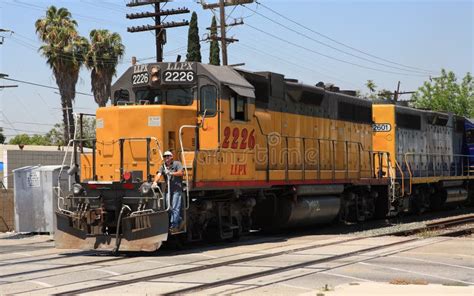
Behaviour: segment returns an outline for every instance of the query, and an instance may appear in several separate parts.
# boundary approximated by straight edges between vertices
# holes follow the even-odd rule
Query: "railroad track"
[[[423,226],[411,229],[398,231],[389,235],[401,236],[405,236],[412,235],[428,231],[437,231],[448,228],[467,224],[474,223],[474,214],[465,216],[443,219],[438,221],[427,223]],[[451,233],[454,235],[454,232]]]
[[[446,219],[426,224],[425,226],[407,231],[396,231],[392,233],[381,234],[361,237],[355,237],[326,243],[318,244],[297,248],[290,250],[253,256],[245,258],[236,259],[178,270],[151,275],[118,282],[113,282],[92,287],[68,291],[67,294],[77,294],[100,291],[104,290],[137,283],[168,278],[191,273],[213,269],[225,266],[233,265],[281,256],[304,251],[312,250],[324,247],[358,241],[366,239],[384,236],[403,235],[410,235],[415,233],[429,230],[440,229],[444,227],[465,224],[470,222],[474,222],[474,214],[460,218]],[[182,294],[199,292],[218,287],[229,285],[248,280],[276,274],[295,269],[302,268],[317,264],[325,263],[368,253],[389,248],[396,246],[400,246],[425,239],[418,237],[407,238],[407,239],[382,245],[374,246],[323,258],[312,260],[297,264],[244,275],[211,283],[202,284],[195,287],[174,291],[170,294]],[[440,235],[449,235],[449,231]],[[407,249],[395,251],[402,252]],[[433,234],[431,237],[438,236]]]

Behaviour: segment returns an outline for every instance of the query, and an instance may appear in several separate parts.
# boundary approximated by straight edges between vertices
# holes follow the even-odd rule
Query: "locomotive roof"
[[[215,82],[229,87],[239,94],[246,97],[255,98],[254,87],[233,68],[228,66],[217,66],[193,62],[184,62],[180,63],[172,62],[164,62],[160,63],[138,64],[130,67],[116,80],[112,87],[112,93],[121,89],[132,89],[132,80],[131,78],[132,74],[139,72],[145,72],[150,71],[151,67],[158,66],[161,71],[185,69],[193,69],[199,76],[206,76],[210,79]]]
[[[208,72],[215,80],[220,82],[220,83],[229,87],[237,93],[242,96],[251,98],[255,98],[255,90],[253,85],[251,84],[237,72],[234,68],[227,66],[219,66],[204,64],[199,64],[202,69]]]

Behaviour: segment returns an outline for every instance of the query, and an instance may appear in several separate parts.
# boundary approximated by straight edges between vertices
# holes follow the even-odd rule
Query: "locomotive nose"
[[[122,176],[120,172],[142,172],[137,174],[141,175],[143,180],[147,171],[147,158],[150,172],[155,172],[160,162],[159,151],[163,151],[164,142],[163,113],[161,106],[139,105],[136,106],[118,106],[99,109],[97,113],[96,136],[97,141],[96,148],[96,162],[98,165],[96,169],[98,180],[105,181],[120,181]]]

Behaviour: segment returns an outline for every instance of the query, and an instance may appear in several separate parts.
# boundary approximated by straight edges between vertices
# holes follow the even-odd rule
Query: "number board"
[[[195,72],[190,70],[167,70],[162,73],[162,82],[166,84],[192,84],[195,82],[196,76]]]
[[[254,149],[256,144],[255,129],[253,129],[250,131],[246,128],[240,129],[236,127],[232,129],[229,127],[224,128],[224,139],[222,144],[222,148],[240,149],[244,150],[248,148],[249,149]]]
[[[149,73],[147,72],[142,72],[140,73],[136,73],[132,75],[132,85],[134,86],[139,85],[148,84],[149,80]]]
[[[391,130],[391,125],[387,123],[375,123],[377,124],[373,124],[372,127],[374,132],[390,132]]]

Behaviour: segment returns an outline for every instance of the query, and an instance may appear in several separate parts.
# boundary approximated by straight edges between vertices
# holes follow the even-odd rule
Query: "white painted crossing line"
[[[28,281],[27,282],[39,285],[43,287],[49,288],[54,286],[40,281],[32,280],[30,280]]]
[[[358,262],[357,264],[365,265],[370,266],[382,268],[392,270],[406,273],[410,273],[419,275],[426,276],[434,278],[456,282],[470,285],[474,285],[474,282],[468,282],[456,279],[444,277],[426,273],[419,272],[403,269],[385,266],[377,264],[368,263],[364,262]]]
[[[278,283],[278,285],[288,287],[294,289],[298,289],[310,291],[313,291],[314,289],[298,286],[293,285],[284,283]]]
[[[340,274],[331,272],[323,271],[322,270],[321,274],[325,274],[337,277],[345,278],[350,279],[366,282],[373,282],[373,281],[356,277]]]
[[[26,253],[12,252],[14,253],[10,253],[13,254],[19,255],[22,256],[31,257],[34,255]]]
[[[441,265],[453,267],[465,269],[472,270],[474,270],[474,268],[466,266],[459,265],[453,264],[451,264],[435,261],[423,259],[413,258],[409,257],[397,256],[389,256],[391,257],[403,259],[405,259],[417,261],[428,263],[432,263],[437,265]]]
[[[112,275],[117,276],[122,274],[116,272],[100,268],[101,269],[93,269],[96,271],[102,272]]]

